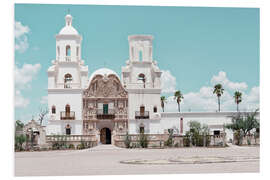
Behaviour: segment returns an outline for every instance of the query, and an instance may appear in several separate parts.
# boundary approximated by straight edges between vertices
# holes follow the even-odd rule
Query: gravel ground
[[[229,173],[252,172],[259,172],[259,147],[239,147],[235,146],[224,148],[188,148],[166,149],[124,149],[109,145],[100,145],[90,149],[81,150],[61,151],[26,152],[15,152],[15,176],[51,176],[86,175],[113,175],[136,174],[168,174],[191,173]],[[197,157],[221,157],[226,158],[249,157],[256,157],[253,161],[249,161],[217,163],[173,164],[160,163],[142,164],[128,164],[120,163],[120,161],[125,161],[140,160],[161,162],[161,160],[166,160],[175,158],[182,157],[188,158]]]

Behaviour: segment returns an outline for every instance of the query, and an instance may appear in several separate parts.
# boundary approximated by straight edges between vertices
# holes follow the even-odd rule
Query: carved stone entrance
[[[100,142],[103,144],[111,144],[111,130],[108,128],[102,128],[100,132]]]

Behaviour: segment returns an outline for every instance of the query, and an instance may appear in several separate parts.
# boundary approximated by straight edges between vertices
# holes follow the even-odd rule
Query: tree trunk
[[[180,103],[178,103],[178,110],[180,113]]]
[[[238,102],[237,105],[237,112],[239,112]]]
[[[218,110],[220,113],[220,97],[218,95]]]

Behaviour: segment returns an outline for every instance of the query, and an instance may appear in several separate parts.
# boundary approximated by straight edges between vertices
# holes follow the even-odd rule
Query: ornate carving
[[[84,97],[127,97],[127,91],[123,88],[121,83],[117,77],[114,75],[104,76],[97,75],[99,76],[94,77],[89,87],[84,92]]]
[[[84,122],[88,124],[86,128],[84,125],[84,133],[93,133],[96,129],[96,124],[93,127],[88,120],[95,120],[95,123],[100,123],[99,122],[99,119],[96,119],[96,115],[98,110],[103,107],[98,107],[100,102],[101,103],[109,104],[114,103],[113,107],[108,107],[113,109],[114,114],[115,112],[115,119],[111,119],[111,123],[114,123],[115,120],[120,121],[127,119],[127,110],[126,103],[128,99],[128,95],[126,90],[123,87],[120,81],[117,76],[112,74],[110,75],[105,75],[104,77],[100,75],[96,75],[92,80],[88,88],[84,90],[83,94],[84,102],[84,111],[83,109],[84,117]],[[115,126],[117,132],[122,131],[126,131],[126,123],[119,122],[119,127]]]

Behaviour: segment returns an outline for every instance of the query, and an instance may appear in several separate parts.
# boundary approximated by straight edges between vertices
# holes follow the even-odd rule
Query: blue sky
[[[211,91],[212,86],[216,83],[222,83],[226,89],[222,101],[224,110],[234,110],[235,106],[232,98],[234,90],[240,90],[243,94],[242,109],[253,109],[259,105],[259,8],[217,8],[195,7],[164,7],[118,6],[68,5],[60,5],[16,4],[15,9],[15,89],[15,118],[27,121],[32,115],[36,116],[40,106],[47,106],[42,99],[46,100],[47,92],[47,70],[55,56],[55,36],[65,24],[64,18],[69,8],[73,19],[73,25],[83,37],[82,48],[82,56],[89,68],[89,77],[93,71],[105,65],[120,74],[121,69],[128,57],[128,35],[137,34],[152,34],[154,38],[153,58],[158,62],[159,68],[164,71],[163,80],[163,94],[169,98],[166,105],[167,111],[176,111],[177,107],[172,97],[174,90],[180,89],[184,95],[184,99],[181,105],[184,111],[216,111],[216,100]]]

